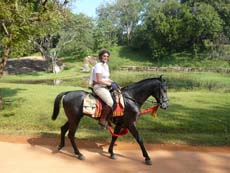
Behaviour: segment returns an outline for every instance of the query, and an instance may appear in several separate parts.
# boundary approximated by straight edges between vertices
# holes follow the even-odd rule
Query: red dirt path
[[[153,164],[149,166],[144,164],[144,159],[138,145],[135,143],[127,143],[118,141],[114,149],[118,156],[117,160],[111,160],[107,152],[108,148],[108,143],[85,141],[78,141],[79,148],[86,158],[83,162],[74,157],[70,144],[67,142],[66,147],[61,151],[57,151],[56,147],[59,141],[59,138],[48,138],[29,136],[10,136],[0,135],[0,172],[7,173],[25,173],[29,172],[38,173],[44,172],[51,173],[93,173],[142,173],[190,173],[230,173],[230,146],[220,147],[191,146],[185,145],[148,144],[146,144],[146,147],[152,160]]]

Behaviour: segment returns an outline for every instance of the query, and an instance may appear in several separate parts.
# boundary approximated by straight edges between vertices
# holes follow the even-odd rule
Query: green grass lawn
[[[206,90],[192,91],[173,91],[168,93],[170,100],[169,108],[165,111],[160,109],[156,118],[154,118],[149,115],[140,116],[137,125],[144,140],[151,143],[172,143],[193,144],[216,145],[230,145],[230,120],[229,116],[230,110],[230,93],[220,92],[214,92]],[[63,91],[81,89],[81,88],[76,87],[23,84],[1,83],[0,91],[4,98],[5,104],[4,108],[0,113],[0,132],[3,134],[32,134],[50,136],[55,136],[59,134],[60,127],[66,120],[63,110],[56,121],[51,120],[54,99],[58,93]],[[110,135],[108,131],[102,131],[95,120],[85,117],[80,124],[79,131],[75,136],[82,139],[95,140],[110,140]],[[129,135],[120,138],[123,140],[135,140]],[[144,107],[152,106],[149,103],[144,105]]]
[[[144,66],[184,66],[210,68],[218,67],[225,68],[229,68],[229,63],[222,61],[213,61],[209,60],[201,61],[199,57],[195,59],[190,57],[185,58],[186,54],[182,54],[169,57],[163,59],[159,62],[152,59],[146,55],[119,47],[116,47],[111,50],[111,75],[122,87],[145,78],[157,77],[163,74],[167,82],[170,102],[167,111],[159,110],[156,119],[149,115],[141,116],[137,122],[137,126],[144,141],[151,143],[174,143],[200,145],[230,145],[230,75],[226,73],[200,72],[168,72],[164,71],[158,72],[149,72],[121,71],[117,70],[118,67],[127,65]],[[66,120],[62,109],[57,121],[51,120],[54,99],[58,93],[69,90],[85,89],[90,72],[84,73],[79,71],[83,62],[77,61],[72,57],[68,57],[66,61],[67,68],[62,73],[56,74],[52,74],[44,72],[38,72],[29,74],[15,75],[8,75],[0,79],[0,94],[4,99],[4,109],[0,110],[0,134],[27,134],[46,136],[56,136],[60,134],[60,127]],[[75,136],[81,139],[110,141],[111,136],[108,131],[102,131],[95,120],[86,117],[81,120],[78,132]],[[27,82],[52,80],[55,79],[71,79],[71,81],[65,81],[59,86],[43,84],[26,84]],[[122,140],[134,141],[132,136],[129,134],[119,138]],[[147,107],[152,106],[147,102],[143,107]]]

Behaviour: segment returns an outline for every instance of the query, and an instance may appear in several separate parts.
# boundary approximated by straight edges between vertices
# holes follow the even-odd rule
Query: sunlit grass
[[[230,120],[229,116],[230,108],[230,93],[218,92],[214,92],[203,89],[198,91],[173,91],[168,93],[170,101],[169,108],[166,110],[159,110],[156,119],[149,115],[142,115],[137,122],[137,126],[141,134],[145,141],[155,143],[180,143],[195,144],[218,145],[225,145],[230,144]],[[1,95],[3,95],[5,103],[4,109],[0,113],[0,132],[6,134],[44,134],[56,136],[60,134],[59,130],[62,125],[67,121],[62,108],[59,116],[55,122],[51,120],[54,99],[58,93],[69,90],[73,90],[82,89],[82,88],[67,86],[30,85],[26,84],[22,84],[2,83],[0,89]],[[102,131],[96,121],[85,116],[80,124],[79,131],[76,136],[81,139],[110,141],[110,136],[108,131]],[[134,140],[130,134],[124,137],[121,137],[121,140]],[[148,101],[143,107],[148,107],[152,105]]]
[[[121,71],[117,70],[119,67],[132,65],[139,66],[165,66],[170,67],[175,66],[192,67],[215,68],[230,68],[227,62],[216,60],[203,59],[199,57],[195,59],[186,54],[182,54],[164,58],[161,61],[155,60],[139,52],[134,52],[120,47],[116,47],[111,50],[111,57],[110,61],[111,71],[111,77],[122,86],[125,86],[143,79],[153,77],[158,77],[163,74],[168,86],[168,93],[170,101],[169,107],[166,111],[159,110],[156,119],[149,115],[141,116],[137,122],[137,126],[144,141],[152,143],[174,143],[189,144],[220,145],[230,145],[230,75],[226,73],[200,72],[181,72],[151,71],[153,72]],[[0,111],[0,133],[5,134],[34,134],[50,136],[59,136],[60,132],[60,127],[67,121],[62,108],[59,116],[55,122],[51,120],[54,99],[58,93],[65,91],[82,89],[87,90],[87,82],[90,72],[81,72],[80,69],[82,62],[78,61],[73,57],[69,57],[65,60],[66,68],[62,73],[56,74],[41,72],[26,74],[4,76],[0,80],[0,94],[4,100],[4,109]],[[98,122],[87,117],[82,119],[76,137],[89,140],[110,140],[111,137],[108,131],[101,131]],[[66,79],[58,86],[46,85],[43,80]],[[134,141],[133,137],[129,134],[119,139],[123,140]],[[34,81],[41,81],[41,84],[25,84],[24,81],[31,83]],[[144,108],[152,106],[148,101],[144,106]],[[66,80],[71,78],[71,81]]]

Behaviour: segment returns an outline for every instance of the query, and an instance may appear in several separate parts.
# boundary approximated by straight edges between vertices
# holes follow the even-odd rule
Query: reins
[[[147,108],[143,110],[139,113],[139,115],[143,115],[151,112],[151,115],[155,117],[156,117],[158,108],[159,106],[159,104],[157,104],[149,108]],[[124,128],[123,130],[118,133],[114,133],[114,131],[111,124],[110,123],[108,128],[110,132],[113,137],[117,137],[125,135],[128,133],[128,128]]]
[[[159,104],[157,104],[149,108],[147,108],[145,109],[140,112],[140,115],[143,115],[151,112],[151,115],[155,117],[156,117],[158,108],[159,106]]]
[[[118,133],[114,133],[114,131],[112,127],[112,125],[108,125],[110,126],[108,128],[110,132],[113,137],[117,137],[122,136],[128,133],[128,128],[124,128],[123,130]]]

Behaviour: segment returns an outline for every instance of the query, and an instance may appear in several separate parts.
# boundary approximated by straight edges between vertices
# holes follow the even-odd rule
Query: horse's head
[[[125,97],[130,99],[139,104],[140,105],[141,105],[147,100],[149,96],[153,96],[156,100],[158,105],[163,109],[166,109],[168,106],[167,87],[165,82],[162,78],[162,76],[158,77],[160,78],[153,78],[145,79],[130,85],[121,89],[122,92]]]
[[[161,77],[160,75],[159,82],[160,80],[159,87],[157,87],[157,90],[155,95],[153,95],[162,109],[166,109],[168,106],[168,100],[167,91],[167,87],[165,82],[163,78],[162,79],[162,75]]]

